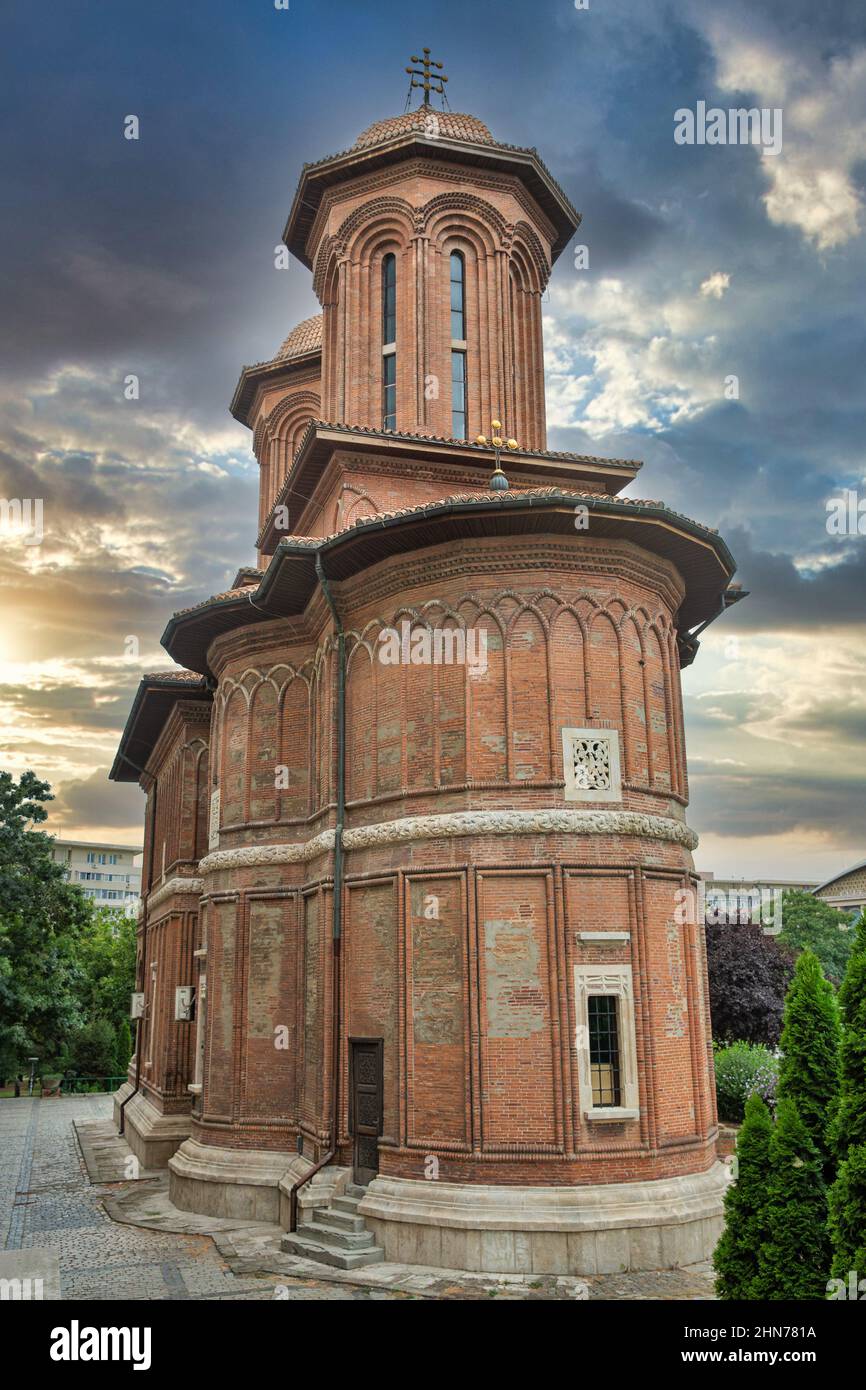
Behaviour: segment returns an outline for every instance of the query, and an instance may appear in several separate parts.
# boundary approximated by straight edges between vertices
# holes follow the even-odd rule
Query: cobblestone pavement
[[[549,1276],[474,1276],[403,1266],[374,1266],[351,1275],[335,1270],[319,1278],[315,1267],[279,1252],[280,1229],[258,1225],[234,1230],[228,1239],[163,1228],[182,1215],[169,1205],[164,1178],[157,1182],[92,1183],[87,1175],[73,1121],[104,1121],[111,1116],[110,1096],[0,1100],[0,1237],[6,1250],[23,1252],[32,1249],[59,1260],[61,1297],[80,1300],[130,1299],[183,1300],[225,1299],[384,1300],[431,1299],[574,1300],[577,1281]],[[704,1266],[692,1269],[591,1277],[580,1297],[592,1300],[701,1300],[713,1298],[711,1272]],[[112,1220],[104,1208],[106,1200],[119,1220]],[[392,1287],[376,1287],[377,1279]]]
[[[84,1096],[55,1099],[0,1099],[0,1235],[5,1250],[43,1250],[59,1257],[61,1297],[77,1300],[133,1299],[160,1300],[232,1299],[395,1299],[405,1295],[309,1279],[295,1280],[273,1273],[233,1273],[209,1237],[168,1234],[115,1223],[107,1215],[100,1200],[125,1185],[93,1186],[86,1175],[72,1121],[105,1119],[112,1112],[109,1096]]]

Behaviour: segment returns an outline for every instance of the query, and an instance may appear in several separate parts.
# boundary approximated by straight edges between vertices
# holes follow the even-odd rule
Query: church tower
[[[540,297],[580,218],[535,151],[499,143],[479,119],[432,106],[446,79],[426,50],[413,71],[422,106],[367,128],[344,153],[304,165],[283,240],[309,272],[323,312],[292,329],[273,359],[243,369],[230,409],[250,429],[261,476],[256,568],[241,570],[231,589],[171,618],[162,641],[177,667],[142,679],[112,774],[147,791],[146,891],[139,931],[139,1019],[136,1055],[116,1105],[130,1143],[148,1165],[168,1161],[174,1204],[204,1213],[280,1221],[288,1249],[340,1262],[340,1251],[457,1269],[591,1273],[676,1265],[707,1257],[719,1232],[725,1171],[719,1163],[704,943],[696,902],[679,672],[697,654],[697,634],[737,597],[732,556],[717,534],[658,503],[620,496],[641,465],[547,450]],[[358,1242],[340,1243],[329,1215],[336,1200],[354,1212]]]

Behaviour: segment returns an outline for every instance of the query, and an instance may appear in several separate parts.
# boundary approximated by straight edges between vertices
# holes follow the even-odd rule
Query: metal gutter
[[[297,1227],[298,1192],[319,1171],[336,1156],[339,1136],[339,1112],[342,1016],[341,1006],[340,971],[342,932],[342,908],[344,867],[343,834],[345,818],[345,697],[346,681],[345,634],[320,554],[317,549],[315,556],[317,578],[332,615],[337,637],[337,793],[334,864],[332,951],[332,1028],[333,1036],[331,1137],[329,1151],[309,1172],[294,1183],[289,1194],[289,1231],[295,1231]]]
[[[149,902],[153,881],[153,871],[155,856],[155,835],[158,788],[158,780],[154,777],[149,845],[147,887],[143,903],[141,970],[141,982],[143,987],[146,983],[147,975],[147,946]],[[136,1048],[136,1073],[134,1090],[121,1102],[119,1109],[119,1126],[118,1135],[123,1137],[125,1130],[125,1107],[139,1093],[141,1086],[141,1066],[145,1016],[145,1012],[137,1021]],[[147,776],[143,769],[138,768],[124,755],[125,760],[143,775]]]

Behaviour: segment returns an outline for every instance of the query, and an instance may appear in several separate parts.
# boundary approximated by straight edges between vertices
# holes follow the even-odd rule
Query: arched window
[[[383,354],[382,397],[383,429],[396,429],[396,256],[389,252],[382,260],[382,350]]]
[[[450,254],[451,366],[452,390],[452,438],[463,439],[467,438],[466,404],[467,381],[466,374],[465,297],[465,262],[462,253],[455,251]]]

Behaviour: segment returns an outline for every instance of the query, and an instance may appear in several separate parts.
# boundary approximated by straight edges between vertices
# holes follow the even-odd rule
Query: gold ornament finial
[[[411,90],[416,87],[424,89],[423,105],[429,105],[430,91],[445,98],[444,84],[448,81],[447,76],[442,72],[443,64],[430,58],[430,49],[426,47],[422,49],[423,57],[412,55],[410,60],[411,64],[422,64],[421,68],[406,67],[405,71],[410,75],[410,88],[408,101],[411,97]],[[439,69],[438,73],[431,72],[433,68]]]
[[[518,442],[513,438],[503,439],[503,423],[498,420],[492,420],[491,426],[494,432],[490,440],[483,434],[476,437],[475,443],[482,446],[492,445],[495,452],[495,467],[489,485],[492,491],[504,491],[509,489],[510,485],[500,463],[501,450],[505,448],[512,452],[516,451],[519,447]]]

